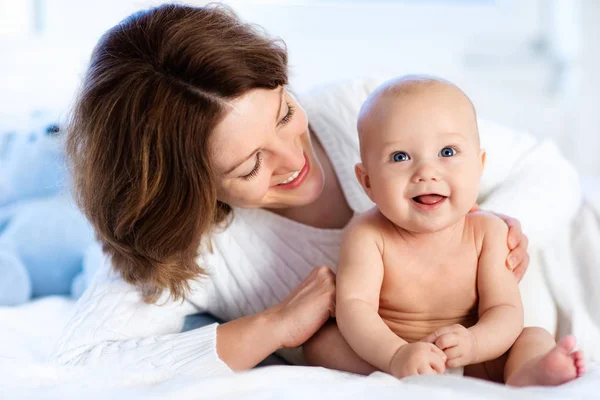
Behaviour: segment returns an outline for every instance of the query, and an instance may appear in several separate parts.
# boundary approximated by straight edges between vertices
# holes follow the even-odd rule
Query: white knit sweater
[[[163,368],[199,377],[232,372],[216,353],[216,323],[180,334],[185,316],[205,310],[226,321],[261,311],[279,302],[318,265],[330,265],[335,271],[342,230],[319,229],[297,223],[262,209],[236,209],[232,223],[225,231],[213,237],[214,253],[203,256],[202,265],[208,267],[210,278],[192,283],[193,290],[187,301],[178,304],[165,299],[160,306],[144,304],[136,290],[111,271],[109,260],[97,274],[91,286],[78,302],[75,313],[50,358],[62,364],[79,365],[98,363],[117,363],[121,366]],[[483,178],[480,203],[483,208],[508,214],[520,220],[533,245],[549,240],[568,223],[577,210],[580,200],[579,183],[575,172],[551,142],[538,142],[533,138],[480,120],[482,146],[487,150],[487,162]],[[356,121],[359,108],[376,82],[372,80],[359,80],[325,88],[299,99],[308,114],[310,122],[331,160],[348,202],[353,210],[362,211],[372,206],[354,177],[353,168],[359,157]]]

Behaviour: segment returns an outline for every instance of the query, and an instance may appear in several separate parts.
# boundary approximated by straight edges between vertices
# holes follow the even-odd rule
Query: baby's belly
[[[379,308],[379,313],[383,320],[393,332],[403,339],[409,342],[413,342],[418,341],[438,329],[447,326],[455,324],[460,324],[466,327],[473,326],[477,321],[477,310],[453,310],[444,312],[442,309],[435,313],[419,312],[405,312],[383,308]]]

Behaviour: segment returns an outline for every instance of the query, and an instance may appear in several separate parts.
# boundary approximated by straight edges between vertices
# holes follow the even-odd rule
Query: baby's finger
[[[433,344],[437,338],[437,337],[435,334],[435,332],[433,332],[431,333],[425,337],[421,339],[421,342],[431,343]]]
[[[444,350],[450,347],[452,347],[457,345],[459,340],[458,335],[455,333],[448,333],[441,336],[436,339],[435,344],[439,349]]]
[[[447,361],[446,364],[447,368],[455,368],[465,366],[464,359],[464,357],[459,357]]]
[[[447,356],[444,352],[444,351],[438,348],[437,346],[433,345],[431,348],[432,353],[436,354],[441,360],[445,362],[447,358]]]
[[[436,371],[429,365],[425,365],[418,368],[417,369],[417,374],[420,375],[429,375],[436,374]]]
[[[446,349],[444,351],[448,361],[453,360],[459,358],[463,355],[463,353],[462,349],[458,346],[454,346]]]
[[[437,339],[438,338],[443,335],[454,331],[454,328],[451,324],[450,326],[446,326],[438,329],[427,336],[421,340],[422,342],[435,343]]]
[[[446,364],[445,360],[441,359],[441,358],[434,355],[430,360],[429,364],[432,369],[437,373],[439,374],[443,374],[444,373],[446,368]]]

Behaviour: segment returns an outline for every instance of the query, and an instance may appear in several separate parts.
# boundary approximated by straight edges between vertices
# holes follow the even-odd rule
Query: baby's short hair
[[[476,116],[475,108],[469,97],[457,86],[451,82],[442,78],[431,75],[415,74],[410,74],[387,80],[381,84],[374,90],[369,95],[361,107],[358,116],[357,127],[359,138],[361,158],[363,158],[364,153],[363,144],[364,141],[362,137],[366,128],[365,125],[368,121],[368,117],[374,108],[379,105],[380,101],[391,98],[395,98],[414,95],[437,86],[441,86],[452,87],[461,93],[468,101],[472,108],[474,115]]]

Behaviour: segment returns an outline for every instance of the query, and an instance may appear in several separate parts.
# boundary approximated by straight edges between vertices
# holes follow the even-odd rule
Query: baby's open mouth
[[[422,195],[411,198],[414,199],[412,200],[420,204],[431,205],[437,204],[439,202],[448,197],[437,194],[425,194],[427,195]]]

